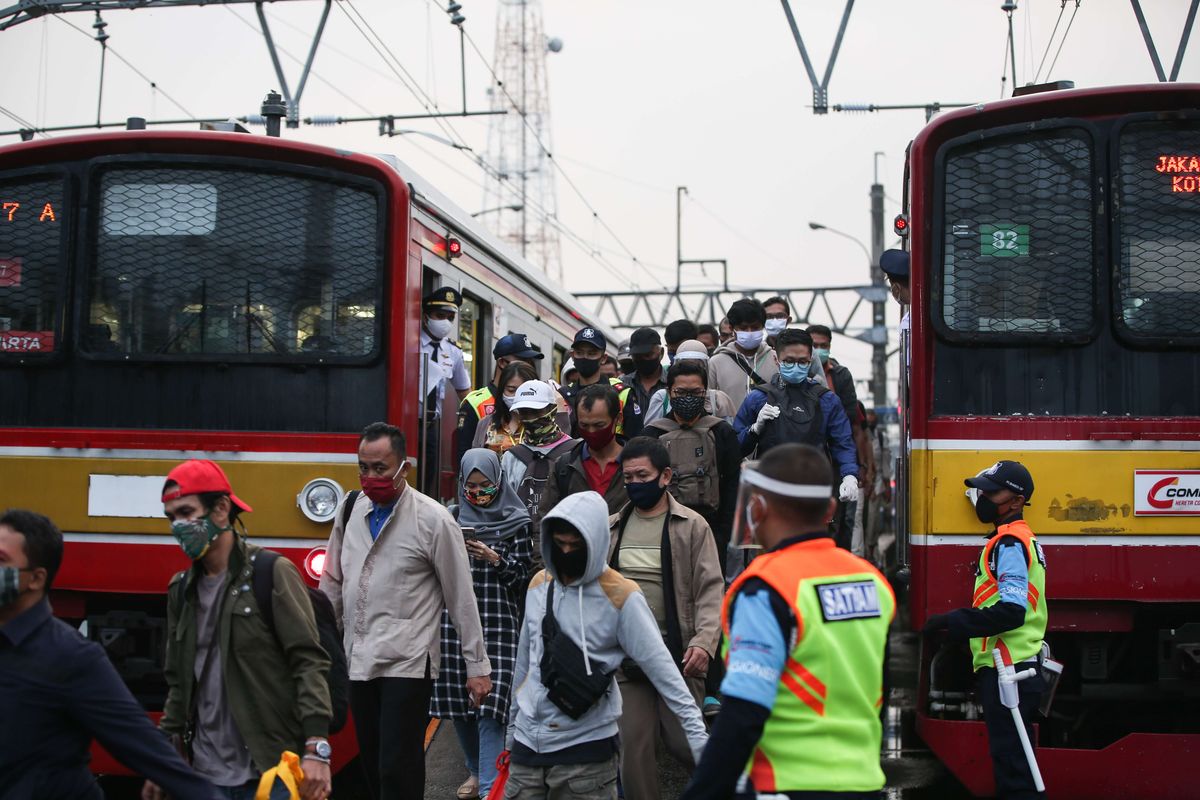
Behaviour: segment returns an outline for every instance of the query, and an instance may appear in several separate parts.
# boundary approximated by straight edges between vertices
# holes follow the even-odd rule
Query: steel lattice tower
[[[545,152],[551,148],[549,96],[546,68],[546,52],[561,49],[561,42],[545,38],[540,0],[500,0],[497,11],[495,50],[496,73],[501,84],[489,87],[491,109],[508,111],[507,115],[491,117],[488,136],[487,159],[503,177],[488,174],[485,186],[483,221],[516,250],[559,282],[563,277],[561,246],[558,228],[550,221],[558,219],[554,168]]]

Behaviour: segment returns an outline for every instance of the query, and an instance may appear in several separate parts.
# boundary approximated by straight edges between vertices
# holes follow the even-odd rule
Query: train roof
[[[914,147],[925,147],[932,141],[937,142],[982,129],[1062,117],[1099,117],[1143,113],[1157,113],[1185,110],[1200,111],[1200,83],[1153,83],[1056,90],[981,103],[947,112],[937,117],[922,129],[914,141]]]

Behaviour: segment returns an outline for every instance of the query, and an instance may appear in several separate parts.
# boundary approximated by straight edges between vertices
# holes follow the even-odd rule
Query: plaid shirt
[[[431,716],[442,718],[474,718],[479,713],[506,723],[518,644],[521,609],[533,559],[531,538],[527,528],[511,539],[491,545],[501,558],[496,566],[485,561],[471,560],[474,592],[476,596],[486,649],[491,665],[492,692],[477,711],[470,707],[466,686],[467,674],[459,637],[444,609],[441,622],[441,664],[433,689],[430,707]]]

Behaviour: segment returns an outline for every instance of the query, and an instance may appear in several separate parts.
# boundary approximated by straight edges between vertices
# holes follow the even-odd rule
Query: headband
[[[751,485],[770,492],[788,497],[803,499],[828,499],[832,497],[832,487],[824,485],[796,484],[786,482],[771,478],[751,469],[744,469],[741,476],[742,480]]]

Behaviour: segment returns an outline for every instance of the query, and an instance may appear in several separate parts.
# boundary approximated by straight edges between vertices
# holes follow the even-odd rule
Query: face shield
[[[765,515],[766,508],[770,501],[766,494],[772,494],[794,499],[827,500],[833,496],[830,485],[795,484],[768,477],[760,472],[758,460],[743,463],[731,539],[735,547],[746,550],[761,550],[763,545],[757,541],[755,534]]]

